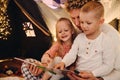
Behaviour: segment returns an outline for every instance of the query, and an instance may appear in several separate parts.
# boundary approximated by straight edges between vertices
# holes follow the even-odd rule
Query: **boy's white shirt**
[[[110,72],[113,68],[114,60],[114,56],[113,51],[114,53],[114,47],[112,46],[112,42],[109,37],[108,37],[103,33],[100,34],[99,37],[94,40],[91,41],[91,40],[88,40],[85,37],[84,33],[80,33],[76,38],[74,41],[74,42],[71,49],[68,54],[65,54],[67,55],[63,58],[62,62],[64,62],[66,66],[68,66],[73,63],[76,59],[77,58],[78,58],[77,62],[75,63],[77,63],[76,68],[78,71],[83,70],[88,70],[93,72],[91,73],[95,74],[93,75],[97,77],[105,75],[109,73],[110,73]],[[89,42],[90,41],[90,45],[85,43],[89,43]],[[86,51],[87,49],[88,47],[89,49],[90,50]],[[87,51],[88,53],[87,55],[86,53]],[[101,62],[104,61],[104,63]]]
[[[115,62],[113,71],[107,75],[101,77],[105,78],[103,79],[106,80],[120,80],[120,75],[119,77],[120,73],[120,61],[119,63],[120,59],[120,34],[117,30],[113,28],[114,27],[106,23],[104,23],[101,28],[102,32],[103,32],[109,36],[110,36],[111,39],[113,39],[113,43],[115,43],[113,45],[117,47],[116,50],[115,54],[116,54]],[[74,58],[73,56],[72,58]]]

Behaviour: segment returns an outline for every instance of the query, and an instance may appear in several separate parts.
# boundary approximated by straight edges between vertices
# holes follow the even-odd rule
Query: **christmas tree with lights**
[[[8,0],[0,0],[0,40],[7,40],[9,35],[12,33],[10,33],[11,29],[9,23],[9,21],[7,13],[6,14],[7,8]]]

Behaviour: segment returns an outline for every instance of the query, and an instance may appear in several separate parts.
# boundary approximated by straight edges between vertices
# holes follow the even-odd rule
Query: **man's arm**
[[[119,63],[120,59],[120,45],[118,45],[118,47],[116,49],[116,54],[115,52],[116,56],[115,59],[115,63],[113,71],[107,75],[103,77],[104,79],[105,80],[120,80],[120,61]],[[119,41],[118,43],[120,43]]]
[[[111,73],[103,77],[104,80],[120,80],[120,70],[113,70]]]
[[[118,42],[118,44],[116,44],[116,50],[115,55],[116,53],[115,62],[115,63],[113,71],[107,75],[103,77],[104,79],[105,80],[120,80],[120,61],[119,63],[120,59],[120,38],[119,38],[115,41]],[[117,40],[118,40],[119,41],[117,41]]]

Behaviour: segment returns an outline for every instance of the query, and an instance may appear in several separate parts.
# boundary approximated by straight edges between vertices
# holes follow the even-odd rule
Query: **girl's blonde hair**
[[[62,21],[65,21],[68,26],[69,24],[69,26],[73,32],[72,37],[72,43],[77,35],[77,33],[71,21],[70,20],[70,19],[63,17],[61,18],[57,21],[56,25],[56,27],[58,23]],[[56,37],[58,42],[61,43],[63,42],[59,39],[58,34],[56,29]]]

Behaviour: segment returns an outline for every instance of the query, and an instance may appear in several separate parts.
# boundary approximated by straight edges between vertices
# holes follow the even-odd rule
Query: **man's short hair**
[[[98,0],[67,0],[66,5],[66,9],[69,13],[69,11],[75,9],[79,9],[85,4],[90,1],[100,1]]]

